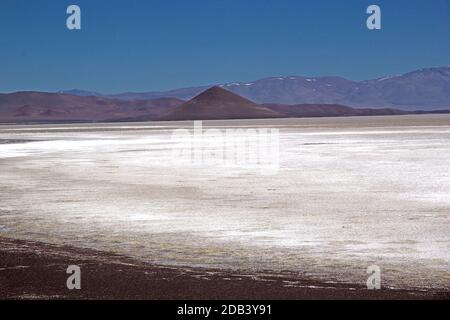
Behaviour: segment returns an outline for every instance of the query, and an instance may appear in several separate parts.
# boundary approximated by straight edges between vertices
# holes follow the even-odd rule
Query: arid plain
[[[450,283],[450,115],[418,115],[411,116],[205,121],[202,127],[223,130],[230,128],[271,128],[279,130],[278,160],[277,169],[266,172],[250,167],[191,163],[174,158],[174,130],[182,128],[193,131],[193,122],[163,122],[106,124],[40,125],[21,126],[5,125],[0,127],[0,237],[118,254],[152,265],[233,271],[237,273],[290,273],[304,279],[314,279],[331,285],[342,283],[365,287],[369,265],[381,267],[382,288],[391,289],[449,292]],[[285,287],[302,285],[291,280]]]

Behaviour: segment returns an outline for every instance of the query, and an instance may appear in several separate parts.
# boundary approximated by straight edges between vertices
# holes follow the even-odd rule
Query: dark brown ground
[[[329,284],[307,279],[300,279],[291,274],[253,274],[212,270],[167,267],[151,265],[125,257],[102,252],[23,241],[0,238],[0,299],[150,299],[165,300],[180,299],[195,300],[236,299],[240,300],[255,299],[282,300],[311,299],[450,299],[449,293],[382,290],[370,291],[362,286]],[[81,267],[82,290],[69,291],[66,287],[67,274],[66,270],[69,265],[77,265]],[[291,282],[296,282],[294,287]]]

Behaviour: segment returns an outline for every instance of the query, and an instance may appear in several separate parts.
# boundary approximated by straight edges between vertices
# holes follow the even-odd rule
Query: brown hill
[[[345,106],[333,104],[311,104],[289,105],[265,104],[264,106],[280,114],[284,117],[324,117],[356,116],[364,116],[387,115],[399,115],[408,114],[408,112],[396,109],[391,109],[387,108],[383,109],[371,109],[367,108],[361,109],[353,108]]]
[[[142,116],[150,118],[153,120],[166,114],[185,102],[181,100],[173,98],[164,98],[152,100],[146,100],[124,101],[92,96],[84,97],[65,94],[33,92],[18,92],[10,94],[0,94],[0,122],[11,122],[15,123],[34,122],[50,122],[91,121],[100,121],[115,120],[123,118],[136,118]]]
[[[450,113],[448,110],[410,112],[396,109],[360,109],[334,104],[311,104],[289,105],[271,104],[259,105],[251,101],[218,87],[214,87],[205,91],[188,102],[174,98],[163,98],[148,100],[123,100],[92,96],[79,96],[57,93],[27,92],[20,92],[9,94],[0,94],[0,123],[35,123],[46,122],[50,123],[69,122],[142,121],[167,120],[199,120],[232,119],[283,118],[357,116],[392,115],[432,113]]]
[[[161,120],[205,120],[228,119],[245,119],[268,118],[276,118],[281,116],[278,113],[263,106],[257,104],[240,96],[219,87],[212,87],[187,102],[176,108],[166,116],[162,117]]]

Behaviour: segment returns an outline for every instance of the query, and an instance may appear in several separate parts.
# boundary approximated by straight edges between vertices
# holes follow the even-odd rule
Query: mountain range
[[[401,75],[360,82],[355,82],[337,77],[308,78],[298,77],[269,78],[249,83],[236,83],[180,89],[166,92],[130,93],[115,95],[103,95],[99,93],[76,90],[55,93],[37,92],[19,92],[7,94],[0,94],[0,123],[76,122],[138,121],[177,120],[243,119],[256,118],[320,117],[333,116],[392,115],[430,113],[450,113],[450,67],[424,69]]]
[[[450,109],[450,66],[417,70],[405,74],[382,77],[378,79],[362,81],[354,81],[339,77],[303,77],[297,76],[268,78],[250,82],[238,82],[186,88],[160,92],[125,93],[110,95],[103,95],[99,93],[79,90],[62,91],[62,93],[80,96],[94,96],[120,100],[141,100],[165,98],[175,98],[185,100],[191,99],[200,93],[213,86],[219,86],[227,90],[259,104],[335,104],[358,108],[395,108],[407,111],[420,110]]]
[[[302,117],[351,116],[374,115],[396,115],[405,114],[409,112],[393,109],[360,109],[337,105],[321,105],[317,104],[295,105],[267,104],[258,104],[217,86],[208,89],[188,101],[172,98],[164,98],[144,100],[124,100],[90,96],[79,96],[57,93],[21,92],[10,94],[0,94],[0,123],[49,123],[72,122],[105,122],[144,121],[203,120],[234,119],[279,118]]]

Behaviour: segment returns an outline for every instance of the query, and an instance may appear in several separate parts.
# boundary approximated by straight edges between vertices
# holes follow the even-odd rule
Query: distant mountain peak
[[[399,74],[394,74],[396,75],[387,75],[380,78],[375,79],[375,80],[380,82],[383,81],[392,79],[403,76]]]
[[[98,92],[84,90],[76,89],[72,89],[68,90],[65,90],[57,92],[57,93],[62,94],[68,94],[78,96],[102,96],[102,94]]]

